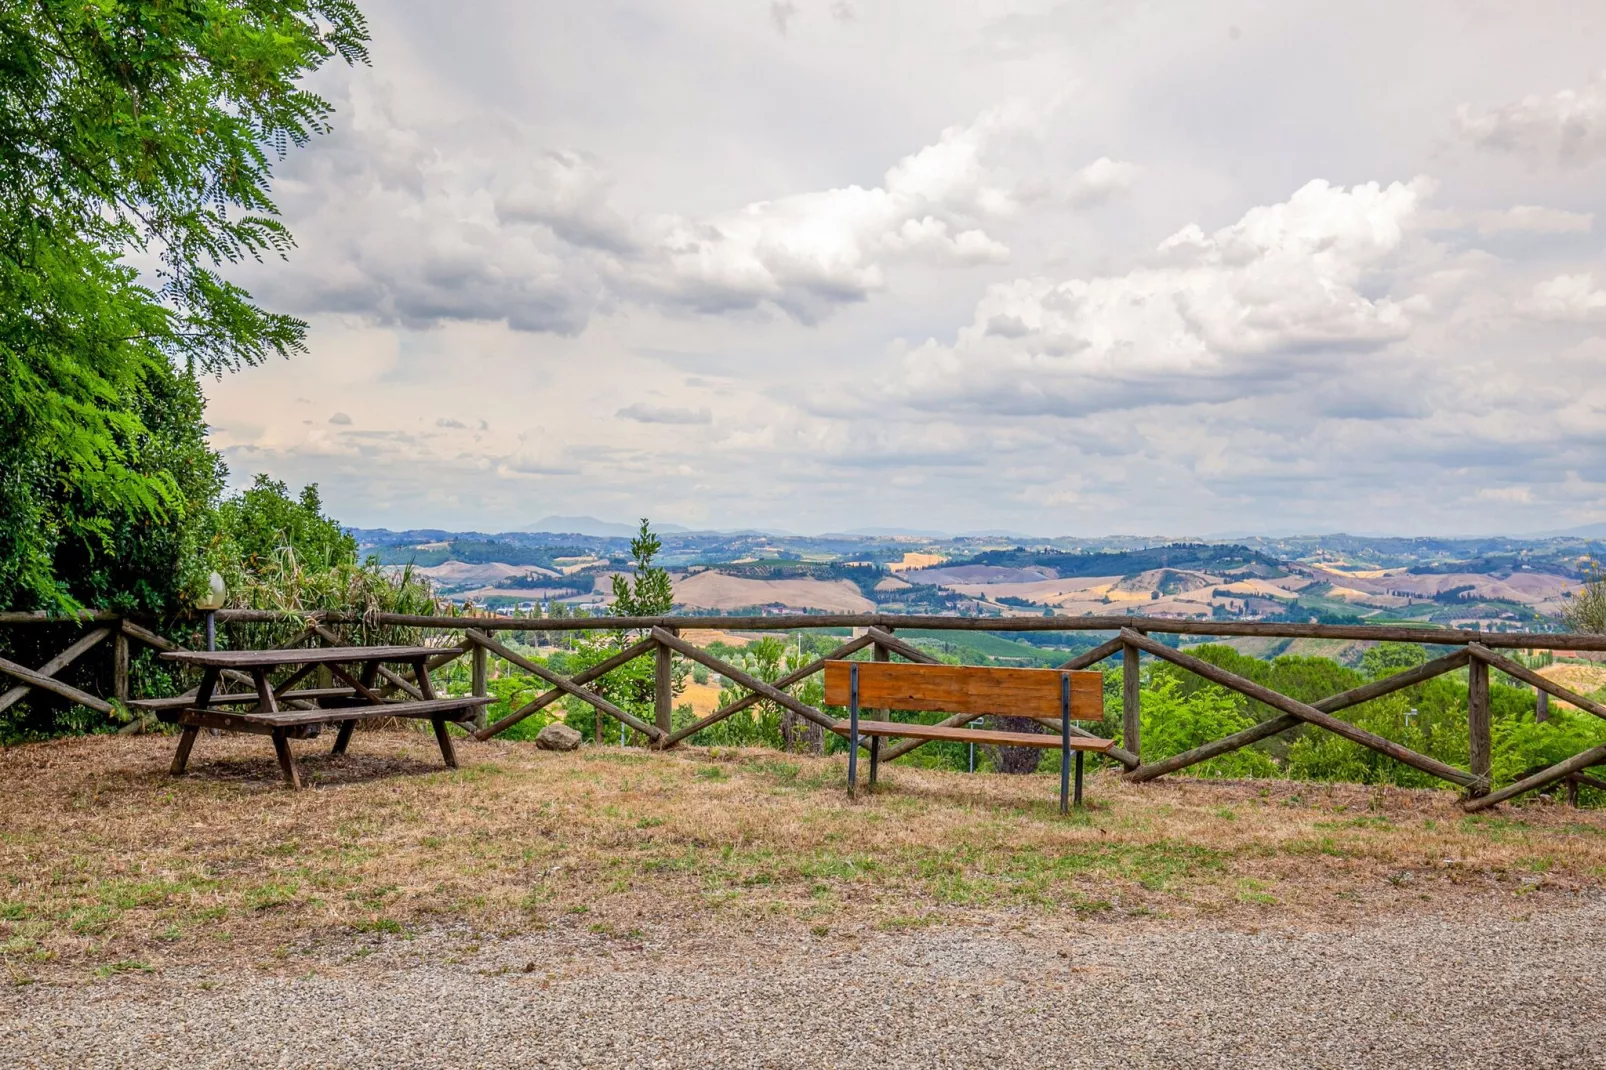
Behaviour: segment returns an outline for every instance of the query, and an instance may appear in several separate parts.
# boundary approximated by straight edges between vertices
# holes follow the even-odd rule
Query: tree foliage
[[[271,161],[326,129],[330,106],[299,83],[329,59],[365,62],[366,24],[351,0],[100,0],[94,3],[37,0],[0,8],[0,605],[62,609],[108,597],[160,609],[203,581],[186,531],[220,489],[220,462],[204,448],[199,394],[183,373],[224,371],[302,349],[305,323],[264,309],[222,275],[228,264],[286,253],[292,242],[268,194]],[[131,559],[125,549],[149,543],[153,548]]]

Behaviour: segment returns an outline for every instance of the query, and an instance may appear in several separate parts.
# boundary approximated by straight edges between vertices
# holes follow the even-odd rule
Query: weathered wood
[[[112,633],[110,628],[96,628],[87,632],[67,648],[56,655],[35,671],[41,676],[53,677]],[[32,685],[23,684],[11,688],[0,695],[0,711],[10,708],[27,694]]]
[[[199,730],[197,727],[187,726],[182,729],[170,768],[170,776],[182,776],[186,771],[187,763]]]
[[[1029,616],[990,618],[892,614],[801,614],[711,617],[469,618],[379,613],[368,617],[355,613],[277,614],[269,611],[219,610],[218,619],[268,621],[314,617],[330,623],[356,623],[364,619],[380,625],[455,630],[471,620],[480,630],[589,631],[643,631],[655,626],[750,631],[789,631],[797,629],[887,627],[923,630],[1113,632],[1130,627],[1149,633],[1231,637],[1314,638],[1411,642],[1435,645],[1457,645],[1476,641],[1495,648],[1606,650],[1606,635],[1570,633],[1486,633],[1472,630],[1384,625],[1331,625],[1241,621],[1200,621],[1122,615],[1066,617]]]
[[[331,662],[327,663],[329,670],[334,677],[343,681],[355,691],[357,695],[374,705],[386,705],[384,698],[371,688],[373,672],[364,670],[361,678],[352,675],[345,664]]]
[[[270,735],[275,731],[284,731],[294,738],[311,739],[321,734],[322,723],[277,725],[268,719],[276,715],[257,716],[243,713],[216,710],[184,709],[163,714],[161,720],[188,729],[208,729],[216,731],[244,734]]]
[[[1123,642],[1122,650],[1123,660],[1122,694],[1123,698],[1123,749],[1141,758],[1141,675],[1139,649],[1130,642]]]
[[[335,742],[331,752],[332,757],[345,754],[357,722],[354,718],[340,722]]]
[[[654,700],[655,722],[660,734],[660,745],[666,744],[673,727],[673,650],[661,645],[656,648],[654,656]]]
[[[1462,808],[1470,813],[1488,808],[1521,794],[1569,777],[1606,760],[1606,746],[1601,746],[1581,753],[1569,759],[1499,790],[1462,800]]]
[[[201,651],[177,650],[163,652],[162,658],[183,664],[239,669],[274,668],[293,665],[362,662],[406,662],[440,653],[439,648],[415,646],[381,646],[365,647],[344,646],[329,648],[302,648],[290,649]]]
[[[1241,731],[1154,763],[1140,765],[1126,774],[1127,779],[1136,782],[1151,780],[1287,731],[1305,723],[1301,718],[1284,713]],[[1333,713],[1415,685],[1464,666],[1470,657],[1466,650],[1460,650],[1407,671],[1366,684],[1312,703],[1313,707],[1327,713]]]
[[[437,697],[427,665],[427,659],[420,658],[413,661],[414,679],[424,701],[433,700]]]
[[[1057,735],[984,729],[949,728],[906,722],[860,719],[859,730],[861,736],[903,737],[918,738],[928,741],[947,741],[1057,749],[1062,748],[1063,740]],[[1071,737],[1070,749],[1103,753],[1114,745],[1114,740]],[[849,735],[849,726],[838,721],[831,730],[845,737]]]
[[[367,671],[378,674],[394,687],[406,692],[417,700],[426,697],[420,689],[407,681],[399,674],[377,662],[373,662]],[[324,641],[329,647],[343,649],[353,649],[353,644],[349,644],[336,633],[322,625],[314,623],[310,631]],[[311,662],[303,666],[298,672],[313,671],[325,662]]]
[[[1593,776],[1575,772],[1568,778],[1573,784],[1587,786],[1600,790],[1606,791],[1606,780],[1601,779]]]
[[[251,670],[256,687],[258,698],[257,712],[270,713],[277,713],[279,708],[266,674],[265,670],[259,668]]]
[[[315,701],[334,698],[348,698],[357,694],[351,687],[331,687],[302,689],[275,695],[276,699],[282,704],[294,701]],[[162,710],[194,706],[198,704],[194,694],[167,698],[130,700],[130,707],[154,712]],[[252,693],[237,693],[213,694],[209,705],[221,705],[254,704],[260,701],[259,695]]]
[[[830,628],[894,627],[933,630],[1012,632],[1116,632],[1127,626],[1149,633],[1229,637],[1311,638],[1411,642],[1432,645],[1459,645],[1475,641],[1494,649],[1550,649],[1606,651],[1606,635],[1571,633],[1486,633],[1473,630],[1385,625],[1331,625],[1244,621],[1201,621],[1121,615],[1117,616],[967,618],[907,614],[789,614],[772,616],[529,618],[474,617],[380,613],[224,609],[215,612],[218,621],[272,623],[315,621],[327,624],[361,624],[455,631],[471,623],[483,631],[595,631],[646,630],[653,626],[734,630],[784,631]],[[98,610],[75,617],[54,616],[41,612],[0,612],[0,624],[59,623],[68,620],[111,621],[120,615]]]
[[[292,789],[299,790],[303,785],[286,734],[283,730],[274,730],[271,736],[277,757],[286,781]]]
[[[1122,633],[1125,640],[1143,651],[1170,662],[1213,682],[1248,696],[1420,770],[1470,789],[1487,787],[1487,780],[1419,753],[1335,717],[1312,706],[1279,693],[1193,656],[1181,653],[1136,632],[1128,630]]]
[[[159,651],[175,650],[179,648],[177,644],[127,618],[121,618],[118,623],[119,630],[127,636]]]
[[[482,741],[493,737],[570,693],[561,687],[542,694],[488,727],[474,732],[475,737]],[[627,647],[604,661],[569,678],[568,683],[577,686],[583,685],[651,651],[655,645],[651,639],[643,639]]]
[[[1535,718],[1536,723],[1546,723],[1550,717],[1549,702],[1550,694],[1543,689],[1536,689]]]
[[[274,712],[248,711],[228,711],[194,708],[161,711],[158,717],[170,723],[193,724],[233,731],[249,731],[249,725],[286,728],[353,721],[398,718],[431,719],[442,714],[467,712],[490,700],[471,696],[348,706],[309,710],[281,710]],[[202,714],[212,719],[204,722],[197,717]],[[451,718],[455,723],[462,718]]]
[[[1469,769],[1487,785],[1490,778],[1492,766],[1491,711],[1490,705],[1488,663],[1475,657],[1468,665],[1468,685]],[[1472,794],[1483,794],[1484,787],[1473,787]]]
[[[1585,697],[1534,671],[1479,644],[1471,644],[1468,648],[1470,655],[1482,662],[1535,687],[1540,693],[1553,696],[1597,717],[1606,718],[1606,705]]]
[[[835,730],[837,722],[827,715],[769,684],[715,657],[660,628],[653,628],[651,635],[655,640],[671,647],[691,660],[699,662],[736,683],[780,705],[829,730]]]
[[[126,706],[130,698],[130,660],[129,641],[126,635],[119,631],[113,635],[113,690],[115,698],[122,704]]]
[[[874,708],[1030,717],[1053,717],[1058,723],[1063,677],[1071,677],[1071,717],[1078,720],[1103,720],[1102,679],[1098,672],[1072,672],[1050,669],[1012,668],[871,662],[859,664],[859,702]],[[825,668],[825,703],[840,706],[848,703],[850,668],[853,663],[833,660]]]
[[[449,768],[454,769],[458,768],[458,762],[452,740],[447,729],[447,722],[442,718],[437,716],[431,721],[435,736],[445,764]]]
[[[880,761],[880,751],[879,736],[872,740],[871,755],[870,782],[872,786],[876,783]],[[873,646],[872,657],[875,662],[886,663],[891,662],[892,648],[887,642],[878,641]],[[892,711],[890,707],[883,706],[865,711],[861,710],[861,715],[867,711],[871,718],[890,722],[892,718]],[[889,639],[893,638],[892,629],[871,629],[870,631],[884,635]],[[946,712],[960,712],[955,710]]]
[[[702,730],[763,700],[764,696],[753,691],[671,734],[664,746],[671,747]],[[784,689],[822,670],[828,660],[842,659],[871,644],[873,639],[867,635],[858,637],[775,681],[774,686]]]
[[[475,696],[488,696],[488,650],[478,643],[472,644],[471,667],[471,690]],[[476,730],[485,728],[485,708],[482,707],[476,725]]]
[[[0,658],[0,673],[13,677],[34,688],[47,691],[104,714],[111,714],[112,706],[104,700],[46,675],[42,675],[7,659]]]
[[[1088,651],[1069,660],[1057,667],[1066,670],[1077,670],[1086,669],[1123,650],[1125,645],[1118,636],[1105,642]]]
[[[659,729],[654,725],[650,725],[612,703],[600,695],[581,686],[540,665],[482,633],[470,630],[474,641],[481,644],[501,658],[537,676],[557,688],[587,703],[656,741],[661,738]],[[501,721],[493,729],[500,731]]]

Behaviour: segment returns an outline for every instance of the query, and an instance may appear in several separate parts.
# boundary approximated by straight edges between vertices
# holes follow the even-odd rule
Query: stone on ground
[[[537,746],[542,749],[560,751],[573,751],[580,746],[582,739],[580,732],[561,723],[555,722],[544,727],[537,736],[535,741]]]

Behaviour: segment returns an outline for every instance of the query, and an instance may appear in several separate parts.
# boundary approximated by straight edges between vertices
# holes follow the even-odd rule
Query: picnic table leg
[[[340,723],[335,743],[331,752],[331,756],[339,756],[345,753],[355,726],[355,719],[348,719]]]
[[[198,733],[198,728],[190,726],[185,726],[182,731],[170,768],[170,775],[175,776],[184,775],[189,757]]]
[[[274,729],[271,736],[277,757],[286,781],[292,789],[300,789],[302,784],[289,743],[287,735],[283,729]]]
[[[170,770],[170,775],[177,776],[184,775],[194,743],[199,731],[198,727],[183,727]],[[203,710],[210,707],[220,672],[215,668],[208,667],[203,670],[202,677],[197,689],[195,707]]]
[[[432,718],[433,729],[446,766],[453,769],[459,768],[451,738],[448,732],[446,722],[443,717],[439,716]]]
[[[877,782],[881,736],[875,736],[871,738],[870,751],[870,764],[869,785],[874,787]]]

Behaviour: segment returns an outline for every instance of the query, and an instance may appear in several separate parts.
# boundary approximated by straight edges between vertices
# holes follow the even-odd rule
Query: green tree
[[[215,374],[303,348],[304,322],[263,309],[221,273],[231,263],[285,253],[293,243],[268,193],[272,161],[326,129],[330,105],[300,84],[330,58],[366,62],[366,25],[351,0],[37,0],[0,8],[0,606],[63,608],[128,593],[147,603],[173,603],[205,573],[171,559],[193,548],[184,526],[195,523],[218,490],[219,463],[195,448],[201,423],[198,392],[181,380],[200,371]],[[173,398],[184,427],[163,427],[150,402]],[[150,543],[160,548],[149,557],[117,560],[127,546]],[[128,576],[142,562],[151,571]]]
[[[647,518],[642,518],[637,535],[630,542],[634,579],[616,573],[611,580],[615,601],[612,612],[617,616],[634,617],[662,616],[670,613],[673,601],[672,584],[667,570],[655,565],[655,560],[662,547],[661,540],[652,532]]]

